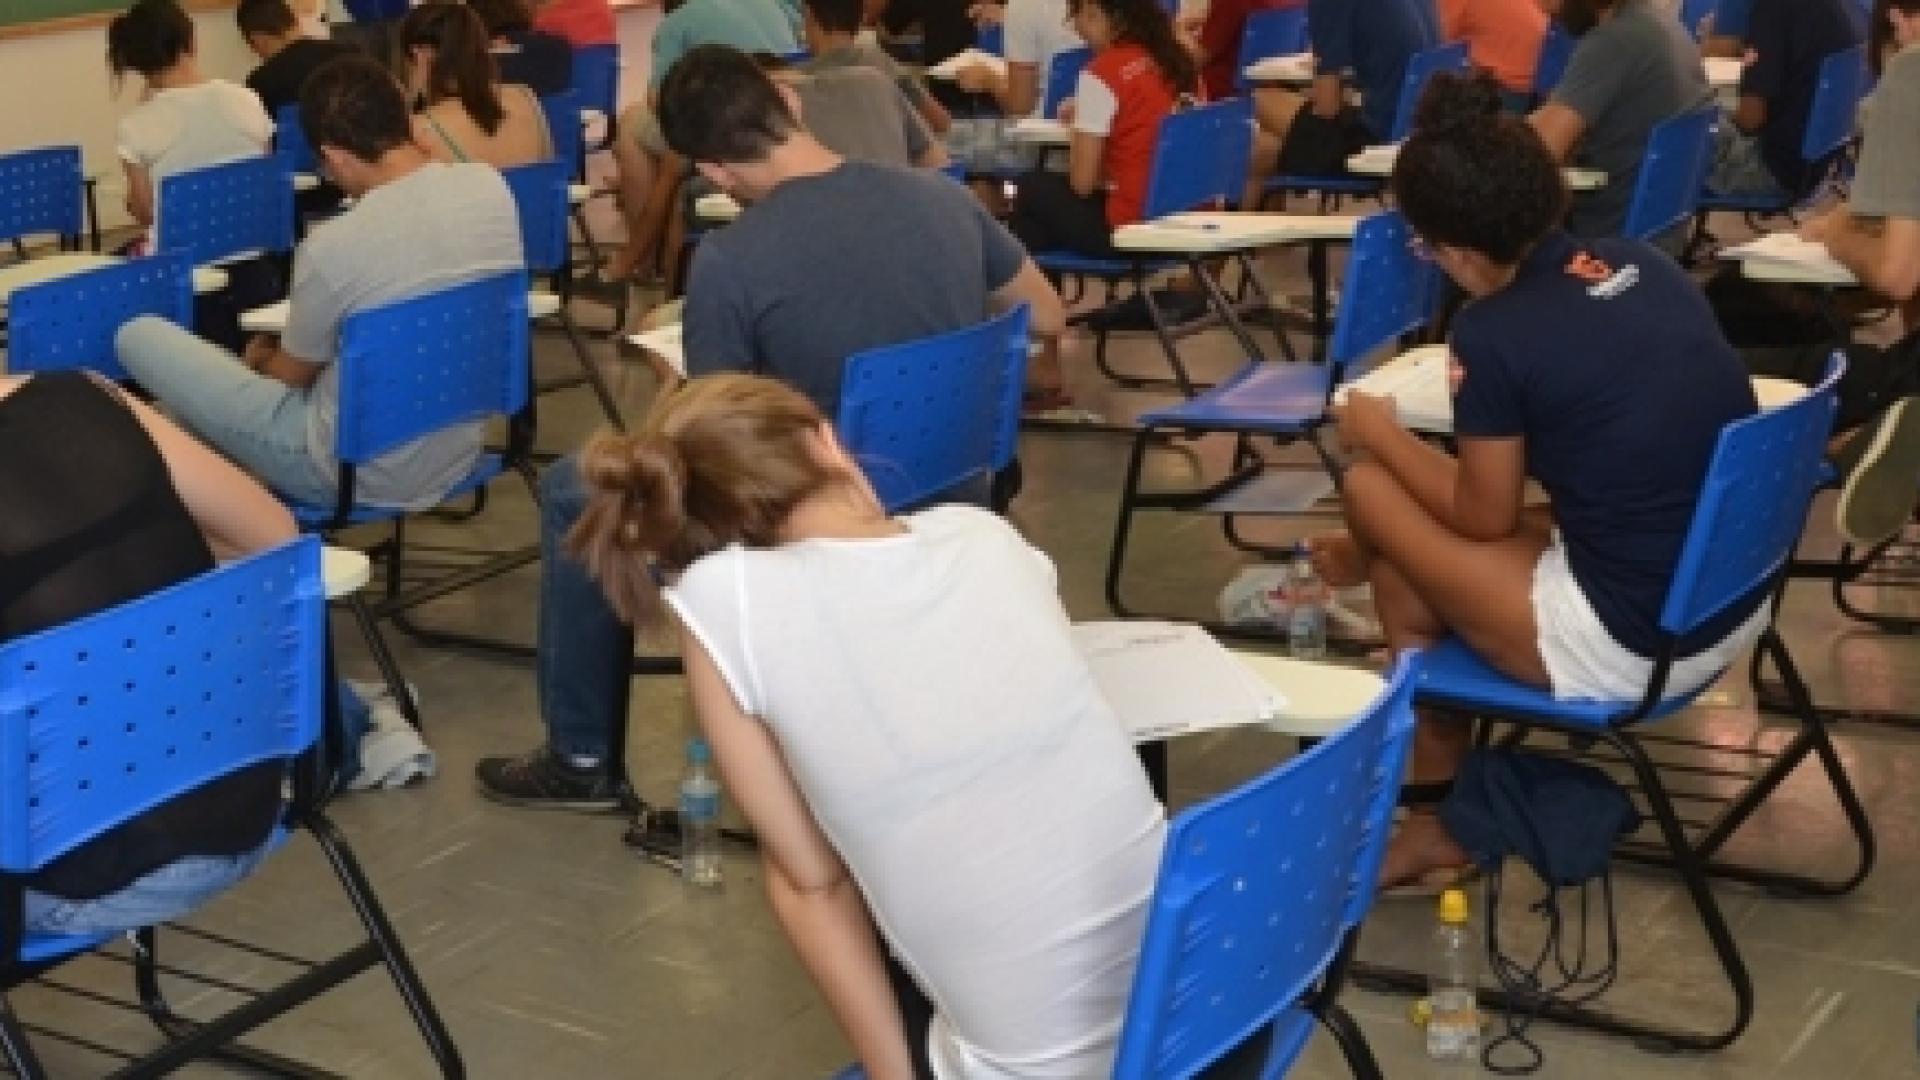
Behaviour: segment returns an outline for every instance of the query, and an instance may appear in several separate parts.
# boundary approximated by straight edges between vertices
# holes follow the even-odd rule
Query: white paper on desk
[[[1830,271],[1844,271],[1844,267],[1835,259],[1823,243],[1805,239],[1793,232],[1773,232],[1744,243],[1722,249],[1721,258],[1732,260],[1758,260]]]
[[[1311,51],[1268,57],[1247,65],[1243,74],[1250,81],[1258,82],[1265,81],[1283,82],[1311,80],[1314,76],[1315,62]]]
[[[1070,138],[1070,132],[1066,123],[1057,119],[1034,117],[1018,119],[1008,130],[1010,137],[1017,141],[1046,142],[1067,142]]]
[[[695,218],[707,221],[730,222],[738,218],[743,211],[742,207],[734,197],[724,192],[716,192],[701,196],[695,202]]]
[[[1153,621],[1103,621],[1074,624],[1072,631],[1075,642],[1091,670],[1096,683],[1135,743],[1153,741],[1204,731],[1277,719],[1285,711],[1286,701],[1278,691],[1258,680],[1205,630],[1193,625]]]
[[[1710,57],[1703,59],[1703,74],[1711,87],[1730,87],[1737,86],[1742,77],[1746,62],[1739,58],[1723,57]]]
[[[1430,345],[1413,349],[1338,388],[1334,396],[1335,403],[1344,403],[1349,390],[1391,398],[1402,424],[1412,430],[1445,433],[1452,432],[1452,396],[1449,378],[1450,350],[1446,345]]]
[[[653,330],[632,335],[628,340],[633,344],[657,355],[683,379],[687,374],[683,343],[683,323],[673,323]]]
[[[1396,161],[1401,148],[1399,143],[1370,145],[1351,158],[1350,167],[1357,171],[1364,171],[1359,168],[1361,164],[1376,166],[1383,172],[1390,172]]]
[[[976,65],[985,65],[993,69],[998,76],[1004,78],[1006,73],[1006,61],[1001,57],[973,48],[968,48],[926,69],[926,73],[929,77],[946,81],[955,81],[960,70]]]

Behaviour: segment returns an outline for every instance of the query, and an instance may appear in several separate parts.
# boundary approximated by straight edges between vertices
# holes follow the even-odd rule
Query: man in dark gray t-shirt
[[[1578,40],[1563,79],[1530,119],[1551,152],[1564,163],[1580,162],[1606,173],[1604,188],[1574,196],[1569,222],[1571,232],[1580,237],[1616,236],[1622,229],[1652,127],[1666,119],[1713,102],[1698,50],[1678,21],[1648,0],[1545,0],[1544,5]]]

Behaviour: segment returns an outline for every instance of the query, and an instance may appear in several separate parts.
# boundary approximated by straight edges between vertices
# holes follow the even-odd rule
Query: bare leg
[[[1064,393],[1064,376],[1061,355],[1061,343],[1059,337],[1044,337],[1036,339],[1041,348],[1030,356],[1026,380],[1027,390],[1044,393]]]
[[[620,136],[614,140],[612,151],[616,162],[618,201],[626,227],[627,243],[604,267],[604,276],[610,280],[618,281],[627,279],[652,255],[644,217],[658,170],[656,159],[640,142],[635,135],[648,120],[644,105],[634,105],[622,116],[619,125]]]
[[[1280,149],[1295,118],[1306,103],[1306,97],[1286,89],[1262,88],[1254,91],[1254,108],[1257,121],[1247,184],[1241,204],[1243,210],[1258,210],[1264,200],[1266,183],[1277,172]]]

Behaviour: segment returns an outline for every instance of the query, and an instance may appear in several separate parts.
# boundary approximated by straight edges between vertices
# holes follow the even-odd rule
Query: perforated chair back
[[[115,337],[122,326],[139,315],[157,315],[185,328],[192,326],[193,306],[191,267],[179,256],[159,255],[127,260],[16,290],[9,299],[7,368],[14,373],[89,370],[118,381],[129,378],[116,356]]]
[[[1160,122],[1142,216],[1149,220],[1239,197],[1244,186],[1251,152],[1253,122],[1250,99],[1242,97],[1172,113]]]
[[[344,4],[355,23],[370,24],[404,18],[411,5],[410,0],[344,0]]]
[[[1416,253],[1411,232],[1398,211],[1386,211],[1364,218],[1356,227],[1328,354],[1332,387],[1364,373],[1361,366],[1385,346],[1426,323],[1438,283],[1436,268]]]
[[[1657,124],[1650,133],[1622,233],[1631,239],[1650,240],[1690,219],[1697,210],[1712,156],[1712,131],[1719,114],[1711,106],[1684,113]]]
[[[996,56],[1004,56],[1004,26],[996,23],[979,28],[976,33],[975,47],[982,52]]]
[[[196,787],[247,765],[299,755],[313,745],[320,731],[325,599],[320,573],[320,544],[308,537],[106,611],[0,646],[0,849],[0,871],[30,873],[99,834]]]
[[[1556,22],[1550,21],[1542,41],[1533,81],[1533,89],[1536,96],[1543,98],[1551,94],[1563,77],[1576,43],[1574,38]]]
[[[556,159],[566,164],[566,176],[572,178],[582,175],[585,150],[584,131],[581,119],[582,99],[577,91],[569,90],[540,97]]]
[[[1803,136],[1801,155],[1807,162],[1815,164],[1824,161],[1844,148],[1855,132],[1859,105],[1866,92],[1869,76],[1864,45],[1857,45],[1829,55],[1822,61]]]
[[[1308,50],[1306,7],[1302,5],[1286,9],[1254,11],[1247,16],[1243,26],[1241,42],[1236,62],[1235,84],[1240,93],[1245,94],[1249,88],[1244,73],[1249,65],[1267,58],[1297,54]]]
[[[282,105],[275,115],[275,128],[273,146],[274,157],[280,162],[283,170],[290,174],[318,173],[318,161],[306,136],[297,104]]]
[[[582,107],[599,111],[610,121],[616,120],[620,76],[619,61],[619,46],[615,44],[587,45],[572,48],[572,69],[571,90],[577,94]]]
[[[1822,479],[1825,446],[1836,409],[1835,388],[1847,364],[1843,354],[1835,353],[1820,387],[1796,400],[1728,425],[1720,434],[1661,615],[1661,628],[1677,636],[1686,634],[1773,581],[1797,545],[1813,495]]]
[[[559,270],[569,260],[568,201],[569,177],[564,162],[553,160],[533,163],[501,170],[516,204],[526,265],[533,273],[546,274]]]
[[[83,230],[83,179],[81,152],[77,146],[53,146],[0,154],[0,242],[36,235],[53,235],[63,238],[78,238]]]
[[[1408,60],[1389,138],[1389,142],[1400,142],[1408,136],[1419,99],[1434,74],[1443,71],[1465,71],[1469,65],[1469,51],[1466,42],[1454,42],[1418,52]]]
[[[1018,432],[1027,355],[1029,312],[1024,305],[980,325],[908,343],[864,351],[847,360],[836,427],[843,441],[862,466],[883,504],[891,511],[913,507],[969,481],[1001,470],[1012,460]]]
[[[1062,101],[1074,96],[1080,75],[1091,59],[1092,53],[1089,48],[1081,47],[1057,52],[1049,62],[1041,115],[1047,118],[1055,117]]]
[[[515,270],[354,313],[342,325],[339,354],[339,409],[335,454],[341,462],[358,465],[406,443],[458,424],[517,413],[526,405],[529,388],[528,323],[528,283],[525,273]]]
[[[1689,35],[1697,40],[1703,20],[1710,13],[1717,13],[1721,5],[1720,0],[1681,0],[1677,13],[1683,27]],[[1716,32],[1731,32],[1737,35],[1745,32],[1744,28],[1723,26],[1716,26]]]
[[[294,242],[294,205],[291,178],[277,159],[263,155],[163,176],[159,183],[156,247],[158,251],[182,255],[195,265],[202,265],[252,253],[290,251]]]
[[[1264,1076],[1279,1077],[1304,1046],[1317,1021],[1306,1002],[1371,906],[1413,724],[1411,699],[1417,655],[1401,655],[1382,694],[1354,724],[1246,785],[1180,812],[1169,829],[1113,1073],[1115,1080],[1183,1080],[1194,1075],[1264,1028],[1274,1031]]]

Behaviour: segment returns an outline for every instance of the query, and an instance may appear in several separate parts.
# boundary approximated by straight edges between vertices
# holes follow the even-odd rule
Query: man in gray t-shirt
[[[1651,129],[1664,120],[1713,101],[1697,48],[1676,19],[1647,0],[1544,0],[1544,5],[1578,40],[1564,76],[1547,103],[1536,109],[1530,120],[1556,158],[1567,163],[1576,161],[1606,173],[1604,188],[1574,196],[1569,222],[1572,233],[1586,238],[1618,235],[1623,227]]]
[[[159,318],[137,320],[124,328],[115,344],[124,367],[190,428],[283,494],[311,503],[332,504],[338,483],[334,450],[339,393],[336,353],[341,323],[353,312],[524,266],[516,207],[500,174],[486,165],[433,163],[413,142],[407,106],[391,76],[370,60],[349,59],[328,65],[310,79],[303,93],[302,120],[329,175],[358,201],[350,211],[318,228],[296,253],[286,326],[280,340],[258,336],[239,358]],[[354,496],[362,503],[411,508],[432,506],[472,468],[481,448],[482,426],[476,422],[438,432],[385,453],[356,471]]]

